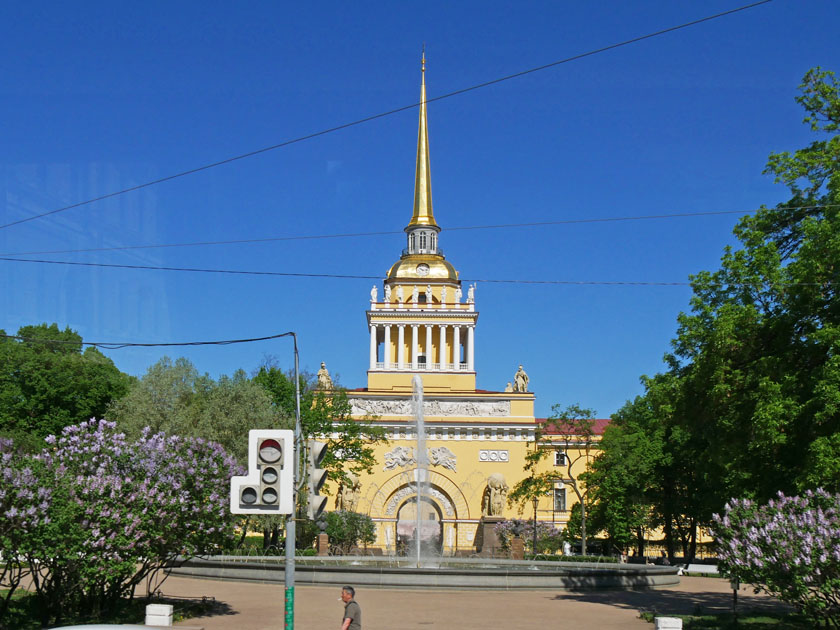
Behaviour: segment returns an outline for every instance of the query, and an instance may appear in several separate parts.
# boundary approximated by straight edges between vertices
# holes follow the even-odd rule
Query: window
[[[434,234],[432,234],[430,238],[431,238],[431,248],[433,251],[436,247],[436,235]]]
[[[566,488],[554,488],[554,512],[562,512],[566,511]]]
[[[426,249],[427,235],[424,233],[420,233],[420,247],[421,251]]]
[[[564,451],[556,450],[554,456],[555,454],[555,458],[554,465],[557,466],[567,466],[567,460],[566,455]]]
[[[415,250],[416,246],[416,242],[415,234],[411,233],[409,237],[409,248],[412,253]]]

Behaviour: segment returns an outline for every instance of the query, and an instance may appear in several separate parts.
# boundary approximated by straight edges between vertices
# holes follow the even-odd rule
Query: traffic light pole
[[[286,523],[285,568],[285,590],[284,594],[285,610],[285,630],[294,630],[294,596],[295,574],[296,532],[295,522],[300,474],[300,455],[303,445],[300,406],[299,358],[296,334],[292,332],[294,352],[295,410],[294,447],[293,480],[294,509],[287,517]]]

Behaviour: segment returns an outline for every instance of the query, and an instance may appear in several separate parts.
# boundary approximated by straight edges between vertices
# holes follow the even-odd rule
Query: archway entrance
[[[407,555],[409,550],[416,549],[415,545],[419,535],[421,555],[442,556],[443,534],[443,526],[440,508],[435,502],[425,497],[421,500],[419,508],[420,514],[419,529],[418,533],[418,514],[417,497],[415,496],[407,499],[399,508],[397,515],[397,532],[396,547],[397,555]]]

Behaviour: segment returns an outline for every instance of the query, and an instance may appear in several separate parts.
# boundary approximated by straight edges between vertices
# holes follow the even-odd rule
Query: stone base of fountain
[[[671,586],[680,583],[676,567],[611,563],[497,560],[473,558],[442,558],[431,566],[416,567],[416,561],[410,558],[378,558],[345,556],[324,558],[312,557],[296,557],[295,583],[299,586],[311,585],[338,586],[349,584],[358,587],[429,589],[451,588],[460,589],[512,590],[521,589],[582,590],[611,588],[622,589],[641,589]],[[192,559],[168,570],[171,575],[201,578],[279,583],[284,582],[284,558],[274,557],[213,556]]]

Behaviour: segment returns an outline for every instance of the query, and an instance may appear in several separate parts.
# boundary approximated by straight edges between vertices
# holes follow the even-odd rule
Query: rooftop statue
[[[529,378],[527,374],[524,370],[522,365],[519,365],[518,370],[514,377],[514,381],[513,392],[527,392],[528,388]]]

